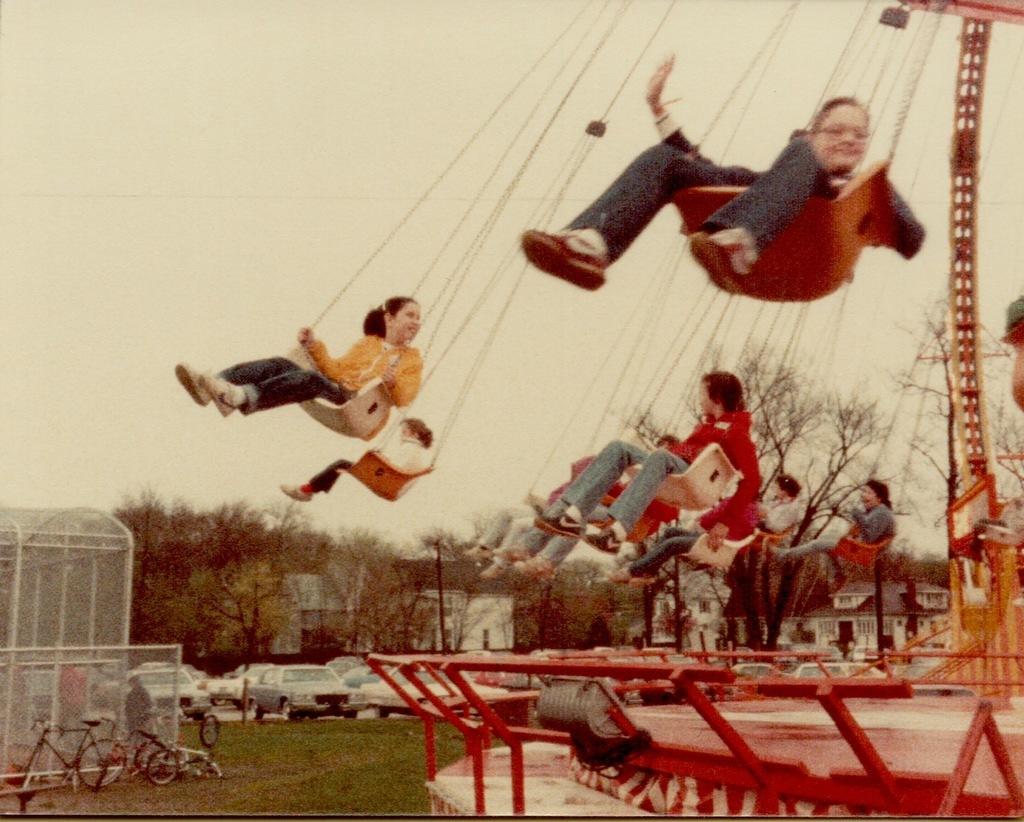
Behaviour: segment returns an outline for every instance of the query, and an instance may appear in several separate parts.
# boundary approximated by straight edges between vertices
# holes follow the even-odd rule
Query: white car
[[[362,692],[346,687],[338,676],[325,665],[291,665],[273,666],[265,670],[258,681],[249,688],[249,698],[257,720],[269,713],[278,713],[290,720],[327,715],[355,718],[359,710],[367,707]]]
[[[884,678],[885,674],[876,668],[867,668],[861,663],[823,661],[820,665],[814,662],[803,663],[794,670],[791,676],[797,678],[845,678],[849,677]]]
[[[161,667],[141,667],[130,672],[131,676],[137,676],[142,686],[149,694],[158,710],[170,708],[175,690],[177,690],[178,704],[183,715],[193,719],[201,719],[211,708],[211,700],[206,692],[200,689],[190,673],[182,668],[175,668],[172,664]]]
[[[270,663],[254,663],[247,666],[240,666],[222,677],[207,680],[205,684],[211,701],[215,704],[220,703],[229,703],[240,709],[242,705],[243,690],[247,680],[249,689],[266,670],[275,666]]]
[[[384,681],[380,680],[363,684],[359,688],[369,706],[377,709],[379,717],[385,718],[391,714],[412,714],[411,710],[401,696]],[[449,682],[450,690],[426,673],[421,673],[420,676],[430,692],[442,697],[446,697],[452,694],[461,696],[461,691],[442,674],[442,678]],[[507,694],[508,689],[471,683],[474,691],[485,700]],[[408,683],[404,676],[396,672],[394,677],[408,692],[416,694],[420,702],[426,702],[426,699],[414,685]]]

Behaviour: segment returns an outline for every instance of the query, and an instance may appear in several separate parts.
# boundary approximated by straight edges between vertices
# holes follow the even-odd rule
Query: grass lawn
[[[121,780],[97,792],[64,788],[39,794],[29,805],[29,813],[60,814],[192,815],[197,814],[340,814],[363,815],[427,814],[429,807],[425,786],[423,726],[417,719],[375,719],[225,723],[213,755],[224,773],[223,780],[188,777],[163,787],[153,786],[141,776]],[[448,725],[437,725],[437,744],[439,768],[461,757],[464,751],[461,735]],[[185,745],[196,748],[195,727],[185,727]],[[16,801],[6,799],[1,811],[17,810]]]

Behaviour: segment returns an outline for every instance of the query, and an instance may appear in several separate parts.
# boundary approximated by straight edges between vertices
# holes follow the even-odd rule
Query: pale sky
[[[602,363],[638,302],[648,336],[641,372],[625,381],[637,387],[666,376],[663,360],[682,323],[690,344],[669,375],[657,408],[666,416],[686,393],[705,345],[721,341],[737,350],[748,337],[784,348],[801,325],[795,349],[823,388],[850,381],[882,396],[892,393],[887,374],[913,364],[914,342],[901,332],[947,289],[949,153],[958,17],[942,19],[889,174],[930,231],[924,251],[910,264],[885,249],[864,252],[853,286],[803,309],[735,299],[727,312],[681,244],[678,218],[667,208],[614,268],[603,290],[588,294],[525,267],[516,240],[526,227],[559,228],[656,137],[643,97],[646,80],[662,55],[678,53],[666,94],[691,137],[700,138],[790,4],[785,0],[677,0],[660,31],[666,0],[639,0],[627,9],[552,121],[561,100],[622,6],[569,0],[348,0],[3,0],[0,9],[0,242],[4,284],[0,329],[8,364],[0,400],[0,504],[12,507],[111,507],[144,489],[202,507],[240,499],[266,508],[287,502],[277,486],[304,480],[330,460],[360,455],[365,444],[336,436],[293,407],[229,419],[193,405],[172,376],[179,359],[205,369],[287,352],[299,327],[314,321],[575,17],[581,18],[480,133],[479,138],[316,329],[336,355],[357,339],[364,312],[390,295],[410,292],[425,275],[423,345],[438,332],[426,366],[438,369],[411,410],[441,432],[454,419],[433,474],[392,505],[347,480],[303,508],[317,526],[367,525],[402,540],[434,524],[464,530],[473,514],[518,502],[531,488],[543,493],[566,478],[568,463],[618,433],[616,420],[601,416],[625,362],[626,343],[604,368]],[[865,6],[860,0],[802,0],[754,93],[738,93],[703,148],[716,158],[763,169],[813,110]],[[1023,66],[1024,29],[1003,24],[994,31],[982,132],[981,315],[989,330],[1001,335],[1006,306],[1024,286],[1024,167],[1018,149],[1024,128]],[[886,154],[905,80],[897,71],[922,23],[917,13],[902,35],[870,24],[848,52],[850,69],[833,92],[869,97],[874,78],[887,65],[873,109],[885,110],[870,155]],[[597,142],[553,214],[543,211],[589,120],[600,117],[613,101],[607,135]],[[484,240],[449,311],[438,295],[477,236]],[[645,289],[671,255],[680,261],[664,295]],[[490,230],[479,234],[536,143],[536,150]],[[906,461],[906,443],[893,439],[889,464]],[[1008,397],[1009,385],[990,380],[990,397]],[[478,364],[481,348],[497,323],[494,346]],[[885,3],[871,1],[867,19],[876,20]]]

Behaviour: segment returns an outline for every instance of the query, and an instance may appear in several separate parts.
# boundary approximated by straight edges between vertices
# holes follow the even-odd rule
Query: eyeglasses
[[[817,129],[815,133],[823,133],[833,138],[838,139],[848,135],[853,139],[860,142],[867,141],[869,137],[869,133],[862,129],[853,127],[833,126],[829,126],[823,128]]]

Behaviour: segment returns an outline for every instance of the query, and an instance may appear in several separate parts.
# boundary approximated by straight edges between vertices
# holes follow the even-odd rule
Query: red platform
[[[428,786],[436,813],[604,816],[641,813],[681,815],[904,815],[1019,816],[1024,810],[1019,774],[1024,773],[1024,711],[1006,699],[986,700],[975,697],[912,697],[908,683],[895,679],[802,680],[783,678],[759,681],[755,698],[714,703],[706,696],[734,680],[730,670],[713,666],[585,659],[538,660],[529,658],[376,657],[370,663],[386,675],[390,665],[406,672],[444,670],[461,692],[446,700],[405,694],[426,724]],[[652,744],[616,767],[599,772],[587,769],[574,757],[567,733],[538,728],[509,705],[530,706],[536,692],[509,695],[501,707],[476,697],[468,673],[475,670],[506,670],[556,676],[610,678],[627,692],[640,686],[661,688],[685,704],[627,708],[625,722],[650,732]],[[467,757],[438,772],[433,762],[433,723],[447,720],[465,734]],[[493,747],[497,736],[506,746]]]

